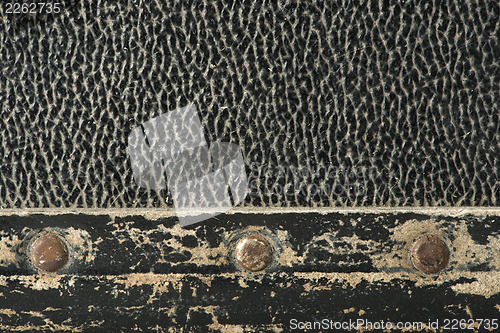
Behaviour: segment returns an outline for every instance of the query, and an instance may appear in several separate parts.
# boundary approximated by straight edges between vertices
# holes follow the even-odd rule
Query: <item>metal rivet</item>
[[[64,242],[57,236],[51,233],[47,233],[40,236],[32,243],[30,251],[32,261],[34,265],[42,271],[51,272],[55,272],[61,269],[68,261],[68,251]]]
[[[414,266],[423,273],[429,274],[433,274],[438,272],[445,268],[448,264],[450,256],[450,252],[446,244],[439,236],[433,235],[425,235],[415,241],[411,250],[411,259]]]
[[[235,258],[237,263],[243,268],[252,272],[263,271],[270,263],[273,256],[273,250],[271,245],[267,239],[261,235],[257,234],[251,234],[240,239],[235,250]]]

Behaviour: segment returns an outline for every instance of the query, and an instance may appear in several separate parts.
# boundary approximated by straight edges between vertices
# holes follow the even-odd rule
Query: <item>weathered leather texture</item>
[[[243,204],[250,206],[469,206],[496,206],[500,204],[499,64],[500,4],[496,1],[250,1],[234,4],[228,1],[137,1],[67,1],[59,14],[29,15],[1,14],[0,29],[0,208],[30,207],[159,207],[172,205],[168,190],[145,190],[135,185],[127,152],[127,138],[132,129],[161,114],[195,103],[208,142],[225,141],[239,144],[247,168],[250,192]]]

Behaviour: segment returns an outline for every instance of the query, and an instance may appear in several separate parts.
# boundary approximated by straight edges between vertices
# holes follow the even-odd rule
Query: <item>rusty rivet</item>
[[[68,260],[68,251],[64,242],[57,236],[51,233],[47,233],[40,236],[32,243],[30,251],[32,261],[36,267],[43,271],[50,272],[55,272],[61,269],[65,265]]]
[[[248,271],[255,272],[264,270],[271,262],[273,255],[273,250],[271,245],[266,238],[259,234],[252,234],[246,236],[239,240],[235,250],[235,259],[240,266]]]
[[[411,250],[411,259],[414,266],[423,273],[429,274],[433,274],[438,272],[445,268],[448,264],[450,256],[450,252],[446,244],[439,236],[433,235],[424,235],[415,241]]]

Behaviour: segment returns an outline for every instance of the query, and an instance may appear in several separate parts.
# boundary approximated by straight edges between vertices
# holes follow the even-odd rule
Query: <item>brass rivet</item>
[[[273,250],[271,245],[266,238],[259,234],[252,234],[246,236],[239,240],[235,250],[235,258],[237,263],[243,268],[252,272],[262,271],[270,264],[273,256]]]
[[[41,270],[47,272],[55,272],[61,269],[68,261],[68,251],[64,242],[57,236],[51,233],[47,233],[38,237],[32,244],[30,250],[31,258],[34,265]]]
[[[415,241],[411,250],[411,259],[414,266],[423,273],[429,274],[433,274],[438,272],[445,268],[448,264],[450,256],[450,252],[446,244],[439,236],[433,235],[425,235]]]

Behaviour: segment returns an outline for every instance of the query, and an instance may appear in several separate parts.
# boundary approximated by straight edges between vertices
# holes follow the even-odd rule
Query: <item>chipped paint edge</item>
[[[418,207],[237,207],[231,210],[225,212],[222,214],[263,214],[267,215],[274,214],[310,214],[312,213],[325,215],[334,213],[345,214],[359,213],[370,214],[387,214],[412,213],[430,215],[444,215],[452,217],[458,217],[468,215],[474,215],[478,216],[489,215],[500,215],[500,207],[423,207]],[[174,208],[99,208],[95,209],[91,208],[50,208],[28,209],[20,208],[18,209],[0,209],[0,216],[43,214],[49,215],[68,214],[104,215],[119,216],[140,215],[151,218],[159,218],[176,217],[177,215]],[[193,210],[192,214],[217,212],[221,211],[217,209],[208,209],[197,211]]]

